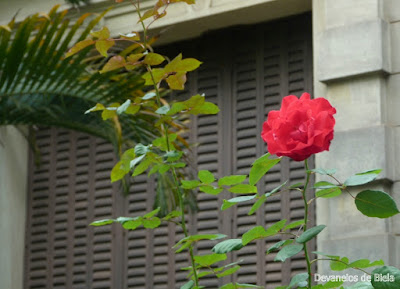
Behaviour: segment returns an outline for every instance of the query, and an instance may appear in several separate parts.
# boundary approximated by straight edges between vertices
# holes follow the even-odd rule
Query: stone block
[[[381,174],[381,178],[386,178],[387,176],[385,148],[386,150],[385,127],[381,125],[364,128],[356,129],[345,131],[335,131],[335,135],[330,147],[330,151],[321,153],[316,155],[316,166],[320,168],[336,168],[338,171],[336,175],[341,181],[354,174],[372,169],[376,169],[380,168],[384,170]]]
[[[382,8],[383,12],[383,17],[387,20],[385,21],[392,22],[399,21],[400,19],[400,1],[396,0],[382,0],[381,2],[383,6]]]
[[[390,24],[390,30],[391,44],[390,42],[391,48],[391,67],[392,73],[396,73],[400,72],[400,22],[398,22]]]
[[[325,96],[337,110],[335,117],[336,120],[335,131],[351,130],[354,129],[378,125],[382,123],[383,116],[381,112],[382,102],[382,93],[384,90],[386,84],[382,77],[371,75],[344,79],[343,81],[330,83],[327,87]]]
[[[374,20],[325,30],[318,38],[318,43],[317,76],[320,81],[326,82],[357,75],[376,73],[384,73],[390,71],[389,46],[389,30],[388,23],[381,20]]]
[[[355,23],[373,20],[377,20],[379,17],[379,9],[378,9],[380,0],[326,0],[325,6],[325,10],[326,28],[332,28],[334,27],[350,25]]]

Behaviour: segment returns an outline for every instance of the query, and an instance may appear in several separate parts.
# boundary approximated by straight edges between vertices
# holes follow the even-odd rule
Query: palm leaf
[[[139,94],[143,82],[139,74],[131,73],[121,73],[113,71],[102,74],[97,73],[103,62],[88,61],[94,57],[90,47],[85,48],[73,57],[65,58],[65,53],[71,43],[85,39],[93,28],[97,25],[106,12],[99,15],[91,21],[87,21],[89,14],[85,14],[73,23],[67,17],[67,11],[57,12],[59,6],[55,6],[47,15],[37,14],[28,17],[17,26],[13,20],[5,27],[0,27],[0,125],[41,125],[62,127],[84,132],[103,138],[118,146],[120,137],[114,123],[110,121],[104,122],[98,114],[84,115],[85,111],[99,103],[108,104],[122,101]],[[149,115],[140,114],[136,117],[121,118],[125,131],[129,131],[128,138],[134,142],[149,143],[151,135],[158,134],[153,126]]]

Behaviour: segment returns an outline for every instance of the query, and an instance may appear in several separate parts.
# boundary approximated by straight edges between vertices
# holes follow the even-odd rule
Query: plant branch
[[[307,229],[308,217],[308,212],[309,206],[307,201],[306,194],[307,189],[310,179],[311,172],[309,171],[308,162],[306,158],[305,163],[305,168],[307,173],[305,185],[302,191],[302,195],[304,203],[305,209],[305,216],[304,231],[308,230]],[[308,283],[307,288],[311,289],[311,284],[312,280],[311,273],[311,264],[308,252],[307,246],[307,242],[304,243],[304,248],[305,256],[307,264],[308,279]]]

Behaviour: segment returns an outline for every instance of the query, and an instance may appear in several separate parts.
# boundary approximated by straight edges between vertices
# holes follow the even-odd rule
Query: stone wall
[[[399,132],[400,116],[397,111],[400,107],[400,80],[399,76],[400,64],[400,1],[392,0],[313,0],[314,74],[314,97],[326,97],[337,108],[335,136],[330,152],[317,155],[316,161],[317,167],[338,168],[338,177],[343,180],[353,174],[371,169],[382,168],[381,178],[374,185],[389,193],[400,203],[399,144],[400,136]],[[400,263],[400,251],[395,249],[400,246],[400,215],[389,219],[368,218],[357,211],[352,197],[348,194],[344,194],[337,199],[317,200],[317,222],[329,226],[318,238],[318,250],[332,254],[340,254],[354,259],[369,258],[375,260],[382,258],[386,264],[399,267]],[[329,262],[321,261],[318,265],[320,273],[329,273]],[[353,195],[358,192],[359,188],[351,191]]]

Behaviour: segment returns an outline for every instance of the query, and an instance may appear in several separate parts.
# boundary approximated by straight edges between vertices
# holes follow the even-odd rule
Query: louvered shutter
[[[73,132],[54,129],[40,129],[37,135],[37,142],[41,152],[41,166],[35,169],[32,163],[31,167],[34,171],[30,178],[29,205],[27,233],[26,270],[26,288],[111,288],[113,279],[112,272],[113,250],[112,246],[113,228],[109,227],[94,228],[88,227],[89,223],[96,219],[112,217],[114,200],[111,193],[113,189],[109,181],[109,171],[115,162],[115,158],[110,144],[98,139]]]
[[[182,230],[170,222],[154,230],[140,228],[134,231],[126,231],[117,225],[92,228],[87,225],[94,220],[122,216],[138,216],[152,210],[156,180],[143,175],[135,178],[130,187],[130,195],[124,198],[109,181],[110,170],[116,161],[111,146],[102,141],[79,133],[47,128],[38,131],[37,140],[42,156],[41,168],[35,168],[32,160],[29,193],[29,207],[27,227],[26,266],[25,288],[179,288],[186,280],[187,272],[179,269],[189,265],[187,251],[176,255],[170,248],[183,237]],[[195,176],[199,170],[206,169],[218,176],[233,174],[248,174],[252,162],[267,150],[260,137],[262,125],[269,110],[279,109],[281,99],[284,95],[293,94],[299,95],[304,91],[312,92],[311,16],[307,14],[270,23],[227,29],[211,33],[195,40],[161,48],[164,53],[173,57],[182,51],[184,57],[194,57],[204,62],[198,70],[190,74],[185,90],[174,94],[173,99],[181,100],[198,93],[206,95],[207,100],[219,105],[221,112],[217,115],[202,115],[192,118],[190,125],[191,131],[184,136],[192,143],[199,143],[191,151],[193,162],[192,172]],[[252,203],[242,203],[223,212],[219,210],[223,200],[234,196],[226,192],[214,197],[201,192],[197,195],[199,211],[196,215],[189,217],[188,227],[191,234],[223,233],[233,238],[239,237],[254,225],[268,226],[283,218],[290,222],[299,220],[303,213],[303,202],[299,193],[292,191],[271,198],[253,215],[247,216]],[[201,284],[209,288],[216,288],[225,283],[233,281],[242,283],[265,284],[267,289],[288,283],[294,274],[305,271],[305,262],[300,254],[282,264],[273,261],[275,254],[265,255],[266,249],[282,237],[278,236],[265,241],[259,240],[251,243],[241,250],[229,255],[227,262],[243,259],[241,270],[234,276],[228,276],[219,280],[211,276],[204,277]],[[304,168],[302,163],[283,158],[280,164],[273,168],[257,186],[260,193],[269,191],[288,179],[293,184],[304,180]],[[215,242],[199,242],[195,254],[208,254]]]

